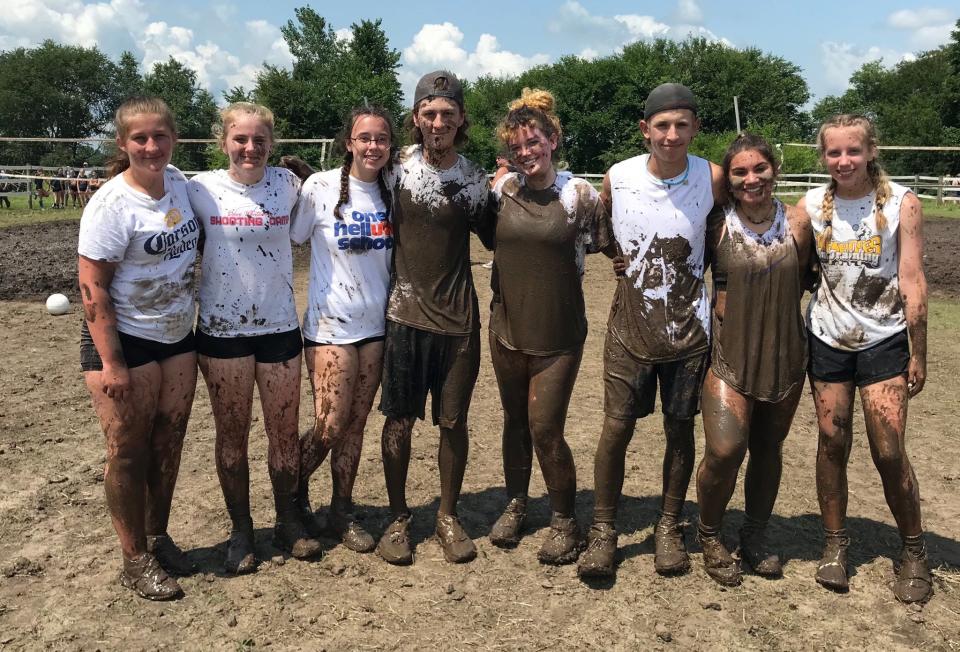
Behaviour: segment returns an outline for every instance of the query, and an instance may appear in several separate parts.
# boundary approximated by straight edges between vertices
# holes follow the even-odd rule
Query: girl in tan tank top
[[[778,164],[768,143],[761,137],[743,133],[729,146],[723,162],[724,175],[734,203],[711,215],[708,248],[714,282],[713,313],[713,355],[701,396],[706,448],[696,476],[700,514],[698,537],[704,552],[704,565],[708,575],[720,584],[733,586],[741,583],[741,567],[724,546],[720,535],[722,518],[735,487],[739,467],[749,450],[745,484],[746,521],[740,532],[741,558],[759,575],[772,578],[783,575],[779,557],[768,549],[764,532],[777,496],[782,468],[781,450],[799,401],[806,367],[806,335],[800,310],[802,278],[811,244],[809,221],[805,213],[784,205],[772,195]]]

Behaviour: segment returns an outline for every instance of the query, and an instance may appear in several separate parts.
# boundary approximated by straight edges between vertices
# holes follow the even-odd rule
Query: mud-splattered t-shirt
[[[340,208],[341,220],[334,216],[333,211],[339,199],[341,184],[341,169],[313,174],[305,183],[295,210],[291,236],[295,242],[301,243],[309,239],[311,244],[311,259],[308,302],[303,319],[304,338],[323,343],[345,344],[383,335],[385,330],[385,312],[394,240],[392,229],[378,183],[349,178],[349,200]]]
[[[711,366],[715,374],[737,390],[755,399],[772,402],[780,401],[802,384],[806,369],[806,336],[800,305],[803,290],[796,243],[790,230],[785,206],[775,199],[776,211],[773,224],[762,235],[745,228],[733,205],[727,206],[720,227],[711,229],[712,271],[715,291],[726,291],[724,317],[714,320]]]
[[[891,195],[882,209],[888,225],[881,233],[876,228],[875,192],[857,200],[846,200],[835,196],[832,237],[824,249],[817,248],[821,269],[821,282],[808,306],[807,325],[813,335],[831,347],[849,351],[863,350],[899,333],[907,327],[899,290],[898,267],[898,234],[901,203],[909,188],[891,182]],[[808,190],[805,201],[815,236],[819,236],[824,228],[821,212],[825,186]]]
[[[292,287],[292,256],[289,235],[292,208],[297,200],[300,184],[299,179],[286,168],[266,167],[263,179],[253,185],[246,185],[232,179],[226,170],[204,172],[191,179],[188,185],[191,204],[203,227],[205,239],[199,293],[199,330],[216,337],[256,336],[290,331],[298,327],[298,322]]]
[[[553,355],[573,350],[583,344],[587,331],[582,284],[585,254],[598,252],[606,243],[600,242],[599,225],[604,210],[596,190],[589,183],[566,172],[560,172],[551,188],[535,190],[526,186],[522,176],[512,172],[500,178],[494,190],[497,209],[490,329],[506,347],[534,355]]]
[[[185,176],[174,167],[168,166],[164,173],[164,196],[157,200],[130,187],[120,174],[107,181],[90,200],[81,217],[78,254],[92,260],[117,263],[109,291],[116,315],[118,332],[162,343],[174,343],[183,339],[192,328],[195,315],[194,296],[194,267],[201,228],[190,206]]]
[[[647,166],[649,155],[641,155],[614,165],[608,172],[612,193],[611,230],[627,265],[625,276],[618,282],[608,323],[608,331],[637,359],[647,362],[662,362],[683,359],[706,350],[709,346],[710,308],[703,276],[707,217],[713,205],[713,194],[709,161],[693,156],[688,157],[688,174],[685,184],[668,187],[649,173]]]
[[[479,328],[478,303],[472,278],[469,247],[469,232],[486,233],[492,223],[492,203],[488,181],[484,170],[461,155],[451,168],[440,170],[428,164],[423,158],[420,145],[404,150],[398,172],[395,197],[394,234],[396,245],[387,319],[424,330],[447,335],[467,335]]]

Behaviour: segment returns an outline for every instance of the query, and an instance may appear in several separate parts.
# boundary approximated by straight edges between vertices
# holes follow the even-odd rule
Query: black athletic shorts
[[[280,363],[292,359],[301,353],[303,346],[300,329],[296,328],[287,332],[245,337],[218,337],[209,335],[198,329],[196,339],[197,353],[212,358],[229,359],[254,356],[256,363]]]
[[[127,368],[133,368],[153,362],[158,362],[183,353],[194,352],[196,348],[196,340],[191,330],[186,337],[175,343],[162,343],[118,332],[119,339]],[[103,367],[102,360],[96,349],[88,328],[88,323],[84,321],[81,330],[80,352],[81,370],[86,371],[102,371]]]
[[[304,337],[303,342],[304,349],[308,348],[323,346],[343,346],[350,345],[358,348],[370,343],[385,341],[385,335],[364,338],[356,341],[341,344],[328,342],[318,342]]]
[[[480,364],[480,334],[478,329],[469,335],[442,335],[387,320],[386,327],[381,391],[380,410],[386,417],[398,419],[414,417],[425,418],[425,408],[428,391],[432,398],[432,417],[434,425],[450,428],[466,422],[469,407]]]
[[[616,338],[607,332],[604,350],[604,414],[609,417],[624,420],[643,418],[654,411],[658,381],[660,386],[661,407],[663,414],[680,419],[690,419],[699,413],[702,387],[706,372],[709,367],[709,351],[696,354],[690,357],[675,361],[652,363],[640,361],[631,355]]]
[[[854,381],[858,388],[905,374],[908,368],[910,356],[908,335],[906,329],[866,349],[854,352],[841,350],[830,347],[808,331],[809,349],[809,363],[808,368],[811,378],[825,382],[843,382]]]

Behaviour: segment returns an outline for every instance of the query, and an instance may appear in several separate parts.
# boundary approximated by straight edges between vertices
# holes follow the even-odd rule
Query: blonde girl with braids
[[[498,128],[498,137],[508,149],[515,173],[502,168],[493,189],[497,210],[490,324],[489,331],[491,355],[504,410],[503,459],[508,505],[491,530],[490,539],[496,545],[505,547],[518,545],[525,520],[533,453],[537,453],[553,512],[550,528],[537,556],[542,563],[563,564],[575,562],[582,548],[582,536],[575,518],[576,469],[571,451],[564,438],[566,413],[579,368],[587,326],[582,288],[585,254],[598,252],[602,244],[599,231],[603,208],[598,193],[590,184],[554,167],[553,158],[563,137],[560,122],[554,111],[554,98],[547,90],[524,89],[521,97],[510,104],[508,113]]]
[[[326,527],[352,551],[371,552],[376,542],[354,516],[352,493],[360,458],[364,430],[381,375],[386,305],[393,248],[391,217],[392,200],[386,180],[393,154],[393,120],[387,111],[374,105],[355,108],[347,119],[341,139],[345,152],[342,167],[312,175],[305,183],[294,214],[292,237],[297,243],[311,242],[311,258],[308,303],[303,319],[306,363],[313,390],[316,414],[315,427],[301,439],[300,493],[297,501],[302,519],[312,533],[318,535],[324,530],[310,506],[308,480],[329,454],[333,487]]]
[[[196,347],[192,328],[194,315],[194,266],[200,229],[189,202],[184,174],[169,164],[177,138],[174,116],[162,99],[143,97],[128,100],[117,109],[115,121],[118,155],[109,166],[111,177],[84,208],[79,235],[79,282],[85,317],[80,337],[81,369],[106,440],[104,487],[108,509],[120,542],[123,565],[119,583],[150,600],[168,600],[182,596],[182,589],[172,575],[190,573],[193,565],[166,533],[185,433],[192,406],[196,381]]]
[[[290,170],[267,165],[274,140],[274,118],[268,107],[240,101],[225,108],[214,130],[230,168],[201,173],[189,181],[190,199],[205,234],[199,297],[199,312],[197,330],[199,364],[208,389],[216,430],[216,467],[231,524],[224,570],[235,575],[255,571],[254,531],[250,508],[248,449],[254,391],[258,387],[268,448],[267,464],[275,505],[274,545],[297,558],[308,558],[320,552],[320,544],[305,531],[296,507],[299,472],[299,408],[302,342],[292,287],[291,215],[301,183]]]
[[[886,499],[897,523],[903,543],[893,590],[898,601],[923,602],[932,595],[932,587],[922,530],[918,484],[905,449],[907,403],[922,390],[926,377],[927,290],[923,267],[923,221],[920,200],[908,189],[890,181],[879,165],[877,139],[874,125],[863,116],[839,115],[823,124],[818,135],[818,152],[832,179],[827,185],[810,190],[798,205],[810,215],[822,277],[807,310],[810,355],[809,372],[818,419],[817,490],[827,538],[815,579],[826,588],[847,591],[847,549],[850,541],[845,526],[847,491],[846,467],[852,442],[852,415],[855,389],[859,389],[872,457],[881,477]]]

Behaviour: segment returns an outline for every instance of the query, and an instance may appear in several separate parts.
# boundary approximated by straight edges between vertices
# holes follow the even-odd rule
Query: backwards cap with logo
[[[435,97],[441,97],[454,100],[461,108],[464,104],[463,89],[461,83],[453,73],[444,70],[440,70],[426,74],[421,78],[416,86],[413,105],[415,107],[423,100]]]

